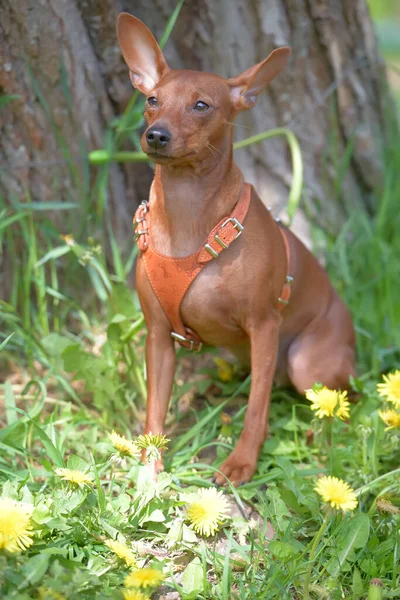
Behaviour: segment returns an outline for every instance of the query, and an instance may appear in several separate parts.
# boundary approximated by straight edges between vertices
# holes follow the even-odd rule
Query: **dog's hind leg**
[[[287,365],[289,378],[296,389],[302,394],[316,382],[319,382],[331,389],[349,389],[349,376],[356,376],[355,361],[354,334],[351,320],[346,308],[338,298],[325,317],[314,320],[292,343],[289,348]]]

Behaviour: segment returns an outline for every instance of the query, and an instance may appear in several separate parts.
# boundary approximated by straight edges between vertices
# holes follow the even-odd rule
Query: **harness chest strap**
[[[244,184],[242,190],[240,198],[230,216],[223,219],[215,226],[208,236],[205,244],[194,253],[186,257],[176,258],[159,254],[151,244],[149,207],[147,202],[143,202],[136,212],[134,219],[134,226],[141,257],[144,261],[147,275],[153,290],[159,301],[172,327],[171,336],[183,346],[191,350],[199,350],[203,344],[197,334],[183,324],[180,312],[181,303],[190,285],[203,268],[212,260],[216,259],[242,232],[244,228],[242,224],[248,212],[251,196],[251,188],[250,184]],[[279,301],[281,308],[288,303],[292,278],[287,277]],[[279,227],[284,240],[287,257],[287,263],[289,269],[289,245],[283,230]]]

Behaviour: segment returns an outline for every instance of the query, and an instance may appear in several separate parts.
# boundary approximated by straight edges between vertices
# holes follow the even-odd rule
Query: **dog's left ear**
[[[256,104],[257,96],[285,67],[287,64],[291,54],[291,49],[288,47],[282,47],[275,50],[263,61],[251,67],[236,77],[227,80],[230,87],[231,97],[236,110],[242,110],[251,108]]]
[[[130,75],[133,86],[143,93],[147,94],[152,91],[162,77],[169,69],[161,50],[156,40],[148,28],[138,19],[127,13],[119,13],[117,21],[117,34],[118,40],[122,53],[130,71]]]

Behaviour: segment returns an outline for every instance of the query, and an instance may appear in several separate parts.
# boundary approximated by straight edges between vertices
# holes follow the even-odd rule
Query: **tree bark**
[[[374,192],[382,183],[382,148],[389,136],[386,117],[392,108],[383,61],[378,54],[375,37],[365,0],[248,0],[202,0],[198,3],[187,0],[165,49],[166,59],[172,67],[208,70],[229,78],[264,58],[276,46],[291,45],[294,54],[289,67],[273,81],[254,109],[241,115],[236,132],[237,140],[278,126],[288,126],[300,140],[305,171],[303,205],[320,224],[334,231],[343,220],[349,206],[364,205],[373,213],[377,200]],[[126,106],[132,91],[115,37],[115,17],[120,10],[125,10],[142,19],[159,39],[175,6],[175,0],[43,0],[39,2],[3,0],[0,6],[0,94],[19,94],[20,98],[0,111],[0,191],[6,197],[24,197],[28,189],[33,201],[82,200],[88,189],[82,155],[88,150],[103,147],[106,126]],[[248,181],[253,182],[265,202],[280,209],[285,206],[291,179],[290,155],[284,140],[276,138],[235,153]],[[131,218],[138,200],[146,196],[151,177],[149,165],[113,165],[109,180],[109,205],[114,231],[122,247],[128,247],[131,242]],[[63,223],[58,214],[51,216],[62,231]]]
[[[289,67],[272,82],[266,92],[260,95],[256,108],[243,114],[238,122],[237,140],[279,126],[289,127],[300,141],[305,171],[304,199],[311,214],[322,225],[334,230],[340,225],[350,206],[363,205],[373,211],[378,198],[372,193],[382,185],[382,148],[390,133],[386,128],[385,115],[394,114],[383,61],[378,52],[375,35],[365,0],[254,0],[244,3],[240,0],[203,0],[199,3],[189,2],[184,4],[180,17],[165,50],[168,62],[175,67],[209,70],[229,78],[266,57],[273,48],[283,45],[290,45],[294,54]],[[285,205],[291,178],[290,158],[284,140],[275,138],[236,153],[236,159],[245,173],[247,180],[254,183],[265,203],[281,208]],[[156,35],[160,36],[166,19],[175,4],[172,0],[152,1],[153,10],[149,11],[147,0],[135,1],[135,15],[144,20]],[[133,3],[123,2],[124,9],[130,11]],[[346,149],[352,147],[348,167]]]

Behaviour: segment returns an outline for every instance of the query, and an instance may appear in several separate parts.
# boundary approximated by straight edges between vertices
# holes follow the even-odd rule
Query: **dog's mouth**
[[[164,154],[156,152],[151,152],[147,151],[146,154],[153,160],[158,163],[167,163],[175,161],[181,161],[193,156],[196,152],[190,152],[184,155],[181,155],[177,156]]]

